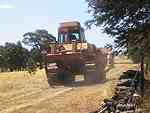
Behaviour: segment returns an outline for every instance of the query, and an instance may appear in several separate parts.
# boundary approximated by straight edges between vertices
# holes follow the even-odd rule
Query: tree
[[[5,50],[4,46],[0,46],[0,67],[2,72],[4,72],[6,68],[6,63],[5,54]]]
[[[128,51],[127,54],[129,58],[131,58],[134,63],[140,63],[140,53],[141,53],[137,47],[128,47]],[[148,53],[146,54],[145,52],[145,56],[144,61],[146,65],[145,68],[145,74],[148,74],[148,72],[150,69],[149,64],[150,66],[150,54]]]
[[[43,59],[42,55],[38,49],[36,48],[34,48],[30,50],[30,58],[31,56],[33,60],[38,67],[40,67],[40,70],[43,66],[42,65]]]
[[[49,48],[49,44],[52,42],[56,42],[56,38],[50,34],[49,35],[48,31],[44,30],[37,30],[34,32],[29,32],[24,34],[23,37],[24,37],[23,42],[24,44],[32,47],[31,53],[33,56],[33,58],[35,58],[36,63],[40,63],[40,68],[42,68],[43,59],[42,58],[42,53],[41,55],[42,50],[44,50],[48,48]]]
[[[14,43],[7,43],[9,42],[5,43],[5,45],[4,46],[0,46],[0,67],[1,71],[12,71],[17,70],[15,71],[20,71],[25,69],[27,65],[26,64],[29,54],[29,51],[23,47],[22,46],[21,42],[19,40],[16,44]]]
[[[40,50],[45,49],[48,45],[48,44],[52,42],[56,42],[56,38],[50,34],[49,35],[48,31],[44,30],[37,30],[34,32],[29,32],[24,34],[23,37],[24,37],[23,42],[24,44],[33,47],[31,48],[36,48]]]
[[[111,44],[107,44],[103,47],[107,49],[111,49],[112,50],[113,49],[113,45]]]
[[[136,40],[140,42],[141,42],[142,39],[136,39],[134,38],[125,36],[133,31],[132,32],[132,34],[135,30],[137,35],[139,33],[137,32],[142,32],[144,35],[143,30],[145,33],[146,25],[148,29],[148,27],[150,23],[150,1],[148,0],[127,0],[129,1],[123,0],[85,0],[88,2],[89,10],[90,15],[91,13],[92,19],[86,22],[86,25],[90,27],[90,26],[94,24],[94,25],[99,26],[103,25],[104,29],[104,32],[116,38],[115,43],[116,41],[117,46],[122,47],[126,47],[128,46],[128,42],[130,39],[135,41],[136,43]],[[144,36],[145,40],[148,36]]]
[[[36,74],[35,73],[37,69],[37,67],[36,63],[32,57],[33,56],[29,56],[26,63],[27,66],[26,69],[30,75]]]
[[[118,47],[125,48],[137,48],[140,53],[141,70],[142,78],[144,75],[144,57],[149,51],[150,47],[149,43],[150,39],[150,0],[103,0],[86,0],[88,4],[89,8],[89,13],[91,14],[92,18],[92,19],[86,22],[86,24],[89,28],[90,27],[94,24],[94,25],[99,26],[103,25],[104,29],[104,33],[105,32],[109,35],[115,37],[116,46]]]
[[[9,42],[5,43],[5,59],[7,63],[6,66],[11,72],[15,69],[16,69],[16,61],[17,59],[16,58],[17,54],[16,47],[15,43],[7,43]]]
[[[16,52],[16,56],[15,54],[16,60],[16,64],[17,70],[21,70],[26,68],[26,63],[28,59],[29,54],[30,54],[28,50],[22,46],[21,42],[19,40],[16,45],[16,51],[15,49]]]

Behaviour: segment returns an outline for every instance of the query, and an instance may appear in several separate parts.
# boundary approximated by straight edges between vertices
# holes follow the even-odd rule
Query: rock
[[[131,87],[121,86],[117,86],[116,89],[116,91],[125,91],[126,89],[126,91],[131,89]]]
[[[129,71],[122,73],[124,74],[120,76],[119,80],[122,79],[130,79],[128,78],[133,79],[134,78],[137,71],[133,70],[127,70]]]
[[[131,87],[131,86],[134,82],[134,80],[132,79],[122,79],[118,81],[117,86],[122,86]]]
[[[132,104],[118,104],[116,107],[116,109],[122,111],[135,110],[135,106]]]

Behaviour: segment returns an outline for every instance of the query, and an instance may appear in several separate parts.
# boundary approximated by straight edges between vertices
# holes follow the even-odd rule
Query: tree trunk
[[[148,74],[148,70],[149,66],[150,65],[146,64],[145,71],[146,76]]]
[[[144,55],[142,53],[141,58],[141,68],[140,81],[140,88],[142,92],[144,89]]]
[[[41,60],[39,63],[40,63],[40,69],[44,68],[43,67],[43,64]]]
[[[14,69],[10,68],[10,72],[13,72],[13,70]]]

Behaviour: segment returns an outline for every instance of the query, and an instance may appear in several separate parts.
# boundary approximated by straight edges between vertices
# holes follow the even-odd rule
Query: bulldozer
[[[58,36],[57,41],[50,44],[49,49],[46,50],[46,69],[47,77],[49,81],[50,84],[61,83],[74,83],[76,80],[76,76],[78,75],[82,75],[84,79],[84,82],[97,82],[101,81],[105,79],[105,75],[104,70],[106,63],[106,57],[99,48],[98,48],[93,44],[88,43],[85,38],[84,29],[79,22],[75,21],[71,21],[73,22],[66,22],[60,23],[60,25],[58,29]]]

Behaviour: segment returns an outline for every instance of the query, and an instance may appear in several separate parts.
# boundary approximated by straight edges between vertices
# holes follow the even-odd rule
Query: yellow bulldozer
[[[46,61],[46,69],[47,77],[49,81],[49,83],[53,84],[58,83],[74,83],[76,80],[76,76],[78,75],[82,75],[84,79],[84,82],[99,82],[105,79],[105,75],[104,70],[106,63],[106,57],[107,56],[102,53],[101,49],[96,48],[96,46],[87,42],[85,38],[84,30],[81,26],[79,22],[75,21],[71,22],[65,22],[61,23],[58,29],[58,38],[56,42],[50,44],[50,48],[48,50],[47,48]]]

